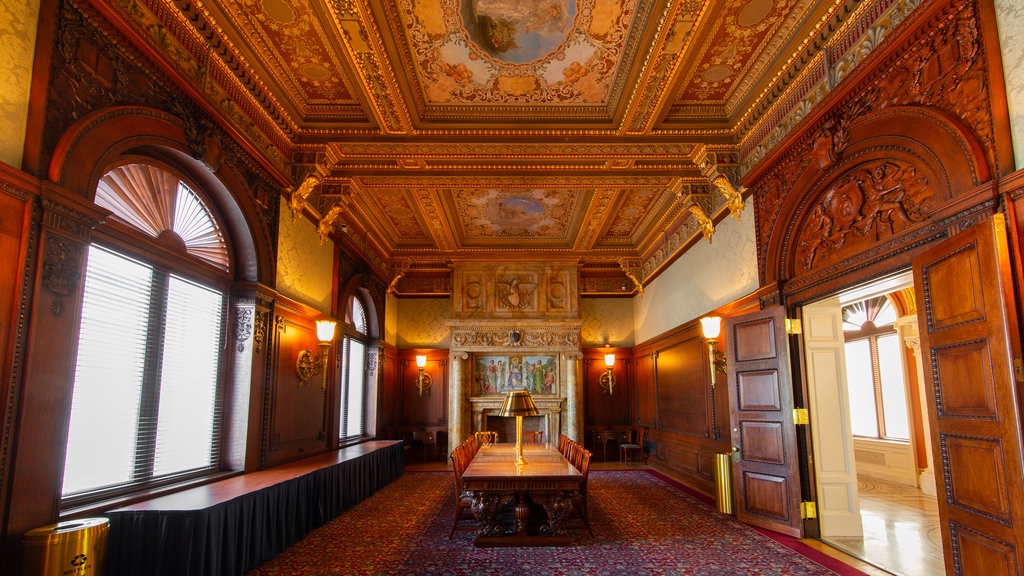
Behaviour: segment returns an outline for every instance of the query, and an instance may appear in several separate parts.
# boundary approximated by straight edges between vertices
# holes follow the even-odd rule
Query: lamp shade
[[[615,363],[615,353],[604,354],[604,360],[606,367],[613,367]]]
[[[704,317],[700,319],[703,334],[706,339],[716,339],[719,337],[721,329],[721,318],[716,316],[711,317]]]
[[[319,341],[324,342],[329,342],[333,340],[335,334],[336,322],[332,320],[316,320],[316,330]]]
[[[508,392],[505,398],[501,409],[499,415],[503,417],[528,416],[534,416],[540,414],[537,409],[528,390],[524,389],[516,389]]]
[[[425,355],[417,355],[415,358],[417,367],[420,368],[424,368],[426,365],[426,361],[427,359]]]

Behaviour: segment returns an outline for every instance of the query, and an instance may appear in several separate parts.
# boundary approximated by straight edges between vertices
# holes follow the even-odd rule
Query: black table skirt
[[[110,520],[105,573],[109,576],[240,576],[266,562],[313,530],[365,499],[404,473],[403,447],[400,442],[274,484],[265,488],[240,495],[208,508],[193,510],[114,510],[107,514]]]

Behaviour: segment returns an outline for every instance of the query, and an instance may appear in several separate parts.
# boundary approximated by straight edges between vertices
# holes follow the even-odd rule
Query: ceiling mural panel
[[[621,40],[632,35],[634,26],[643,27],[644,22],[636,18],[636,2],[621,0],[448,0],[407,2],[400,2],[402,19],[423,97],[428,104],[499,104],[503,105],[606,104],[620,70],[626,44]]]
[[[528,244],[557,242],[562,245],[571,246],[575,230],[574,216],[579,212],[585,194],[575,190],[492,190],[474,191],[461,190],[453,194],[453,203],[460,225],[460,234],[467,246],[478,246],[497,239],[515,239]]]

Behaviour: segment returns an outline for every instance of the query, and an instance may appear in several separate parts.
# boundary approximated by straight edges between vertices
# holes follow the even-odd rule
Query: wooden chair
[[[620,462],[626,463],[627,465],[631,462],[639,462],[646,465],[647,457],[645,446],[646,427],[642,427],[637,429],[636,442],[628,442],[620,444]]]
[[[485,446],[485,445],[497,443],[497,431],[478,431],[473,433],[478,446]]]
[[[578,470],[580,469],[582,461],[583,453],[585,450],[584,446],[574,441],[571,441],[568,446],[567,454],[565,456],[568,461]]]
[[[474,458],[479,448],[479,446],[476,440],[475,436],[470,436],[465,439],[460,446],[466,450],[468,457],[467,459],[470,461]]]
[[[543,431],[522,431],[522,443],[526,446],[538,446],[543,444]]]
[[[567,456],[569,446],[572,440],[564,434],[560,434],[557,446],[557,450],[564,456]]]
[[[587,500],[587,484],[591,459],[592,455],[590,451],[585,449],[580,451],[580,465],[578,469],[582,475],[583,479],[581,484],[580,497],[575,503],[576,510],[583,522],[589,533],[593,538],[593,532],[589,520]]]
[[[465,525],[466,521],[476,522],[471,510],[472,502],[468,495],[462,489],[462,474],[471,459],[464,444],[458,447],[451,453],[450,457],[454,474],[455,500],[455,511],[452,526],[450,530],[449,539],[453,537],[455,530],[469,530],[476,529],[476,525]]]

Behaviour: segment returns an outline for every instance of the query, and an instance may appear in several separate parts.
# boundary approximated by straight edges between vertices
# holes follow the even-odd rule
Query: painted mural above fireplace
[[[549,354],[535,355],[526,354],[520,355],[495,355],[483,353],[475,355],[473,377],[473,396],[504,395],[508,390],[525,388],[535,395],[549,395],[558,393],[558,356]]]

